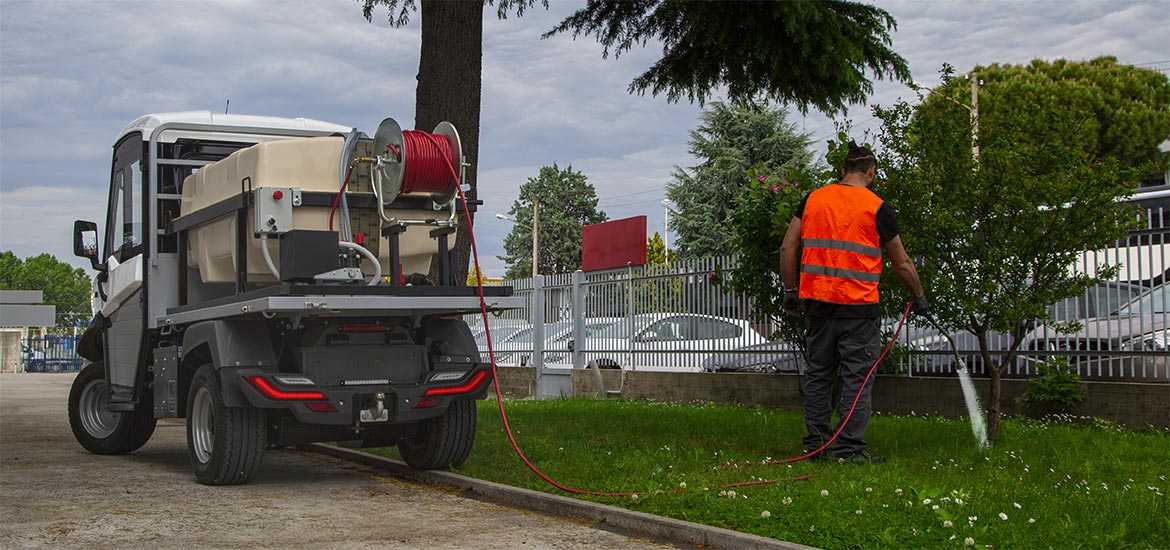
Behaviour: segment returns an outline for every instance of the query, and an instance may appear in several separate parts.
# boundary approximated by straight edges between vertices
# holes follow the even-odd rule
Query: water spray
[[[947,340],[956,359],[957,372],[964,397],[966,406],[970,419],[973,433],[981,449],[986,449],[989,445],[986,426],[986,422],[972,379],[965,363],[960,356],[956,345],[951,335],[938,324],[933,317],[927,316],[928,322]]]

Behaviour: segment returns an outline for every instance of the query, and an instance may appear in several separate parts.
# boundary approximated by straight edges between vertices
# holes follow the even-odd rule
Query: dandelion
[[[1022,509],[1022,507],[1019,503],[1013,502],[1013,505],[1015,509]]]
[[[964,539],[964,544],[967,546],[974,546],[975,542],[973,538],[972,537],[968,537]]]
[[[951,528],[953,527],[953,523],[949,520],[944,520],[942,524],[944,528]]]
[[[1001,512],[1000,514],[999,512],[999,518],[1004,521],[1006,521],[1010,518],[1009,517],[1006,513]]]
[[[826,497],[829,495],[829,491],[826,489],[825,489],[821,491],[820,494],[822,497]]]
[[[793,501],[791,497],[784,497],[785,498],[781,502],[785,505],[791,505]]]
[[[762,518],[767,519],[771,517],[771,515],[770,511],[766,510],[765,510],[761,512],[761,516]]]

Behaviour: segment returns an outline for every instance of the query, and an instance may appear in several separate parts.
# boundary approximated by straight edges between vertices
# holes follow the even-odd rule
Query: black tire
[[[188,455],[198,481],[203,484],[212,486],[243,484],[251,480],[260,469],[267,437],[264,411],[249,407],[229,407],[224,404],[223,395],[218,373],[210,364],[199,367],[192,379],[187,405],[187,432]]]
[[[417,470],[434,470],[460,466],[470,454],[475,438],[477,422],[476,409],[476,400],[463,400],[451,403],[445,415],[419,422],[417,436],[397,441],[400,453],[408,465]]]
[[[114,412],[107,410],[110,391],[105,379],[104,363],[99,362],[86,365],[77,375],[72,385],[68,401],[68,414],[73,434],[82,447],[92,453],[102,455],[115,455],[129,453],[142,447],[152,436],[156,423],[152,411]]]

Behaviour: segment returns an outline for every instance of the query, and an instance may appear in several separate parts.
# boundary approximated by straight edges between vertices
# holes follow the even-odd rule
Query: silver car
[[[1119,380],[1170,381],[1170,288],[1164,283],[1139,296],[1109,315],[1082,321],[1083,329],[1065,335],[1051,327],[1041,326],[1026,334],[1021,346],[1029,354],[1024,360],[1030,365],[1058,355],[1068,357],[1069,364],[1083,377]]]

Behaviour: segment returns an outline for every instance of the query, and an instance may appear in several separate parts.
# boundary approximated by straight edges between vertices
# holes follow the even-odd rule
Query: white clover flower
[[[558,452],[564,452],[564,447],[559,447],[558,450]]]
[[[965,538],[964,543],[967,546],[974,546],[975,542],[973,538],[972,537],[969,537]]]
[[[765,519],[772,517],[770,511],[766,510],[765,510],[761,512],[761,517]]]
[[[791,505],[793,501],[791,497],[784,497],[785,498],[781,502],[785,505]]]
[[[931,509],[933,510],[937,510],[939,509],[939,505],[932,505]]]
[[[630,495],[632,501],[637,501],[639,497],[638,494],[635,493]]]
[[[679,487],[682,489],[686,489],[687,485],[686,482],[680,482]]]
[[[999,518],[1004,521],[1007,521],[1009,517],[1008,516],[1006,513],[1001,512],[1000,514],[999,512]]]
[[[957,535],[951,535],[949,539],[950,540],[955,540],[957,537]]]
[[[866,493],[872,493],[873,491],[872,487],[866,487],[865,490]]]
[[[1036,522],[1035,518],[1029,518],[1028,522],[1029,524],[1033,524]]]
[[[1015,509],[1022,509],[1022,507],[1019,503],[1013,502],[1013,505]]]
[[[949,528],[953,527],[953,523],[949,520],[944,520],[942,524],[944,528]]]
[[[733,491],[728,491],[728,495],[727,493],[728,498],[730,498],[734,499],[737,495],[736,491],[732,490]]]
[[[963,505],[964,501],[961,499],[956,499],[955,502],[958,505]]]
[[[932,502],[933,501],[929,498],[927,498],[922,501],[923,505],[930,505]]]
[[[863,514],[863,510],[859,509],[855,511],[856,516],[857,515],[861,515]]]
[[[825,489],[821,491],[820,494],[822,497],[826,497],[829,495],[829,491],[826,489]]]
[[[895,490],[895,494],[899,496],[900,496],[903,494],[903,490],[900,488],[896,488]]]
[[[815,532],[815,525],[811,525],[809,529],[809,532]]]

